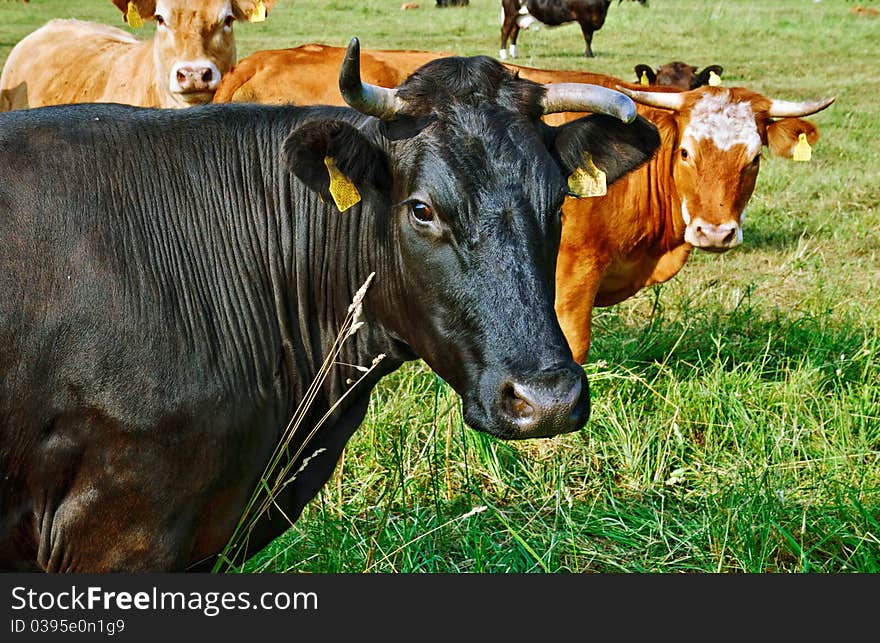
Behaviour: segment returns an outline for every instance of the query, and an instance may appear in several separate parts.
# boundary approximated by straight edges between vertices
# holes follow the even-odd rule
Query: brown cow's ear
[[[819,138],[819,130],[813,123],[801,118],[783,118],[781,119],[768,121],[766,128],[766,141],[772,155],[790,159],[794,157],[795,149],[800,140],[800,134],[804,135],[806,142],[811,148]]]
[[[128,18],[129,14],[129,5],[132,5],[133,8],[142,19],[150,19],[154,17],[156,4],[156,0],[112,0],[113,4],[122,12],[124,21],[129,22]]]
[[[642,64],[637,64],[634,69],[636,74],[636,82],[645,85],[653,85],[656,80],[656,73],[650,66]]]
[[[603,115],[590,115],[568,123],[557,128],[554,144],[561,169],[569,179],[569,185],[575,195],[579,186],[587,191],[595,190],[602,177],[608,186],[622,176],[650,159],[661,143],[657,127],[639,115],[631,124],[626,124],[614,117]]]
[[[321,195],[324,200],[333,199],[342,212],[359,200],[361,191],[372,190],[386,195],[390,195],[391,181],[387,158],[383,151],[350,124],[334,120],[319,120],[307,123],[292,131],[284,141],[282,156],[284,165],[309,188]]]
[[[264,20],[275,4],[275,0],[233,0],[232,5],[233,14],[236,19],[244,22],[251,21],[255,22]]]

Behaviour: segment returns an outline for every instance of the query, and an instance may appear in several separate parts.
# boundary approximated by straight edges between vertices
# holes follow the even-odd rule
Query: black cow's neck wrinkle
[[[284,138],[297,123],[299,113],[267,110],[264,121],[238,128],[200,123],[184,147],[169,141],[167,147],[150,140],[150,163],[138,168],[131,156],[114,158],[124,186],[112,208],[124,221],[113,243],[128,288],[150,296],[128,298],[142,308],[128,313],[140,319],[155,318],[157,312],[176,333],[182,353],[197,356],[202,362],[191,365],[192,372],[219,378],[227,392],[247,396],[254,407],[274,406],[279,418],[290,419],[296,404],[319,375],[345,322],[352,299],[372,271],[378,273],[364,298],[367,307],[393,266],[383,263],[375,228],[383,206],[374,195],[343,214],[330,202],[324,203],[284,168],[280,152]],[[342,348],[323,382],[312,414],[320,418],[363,373],[354,366],[369,367],[380,354],[388,358],[360,384],[367,389],[402,361],[389,354],[395,346],[378,319],[363,315],[364,327],[343,342]],[[137,136],[125,131],[105,143],[116,148],[137,144]],[[168,190],[167,175],[175,175],[174,188]]]

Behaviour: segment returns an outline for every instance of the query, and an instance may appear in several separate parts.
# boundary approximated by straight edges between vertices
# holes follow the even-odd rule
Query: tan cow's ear
[[[232,2],[234,15],[237,20],[253,22],[259,22],[265,20],[269,12],[275,4],[275,0],[235,0]]]
[[[811,148],[819,138],[819,130],[812,122],[800,118],[784,118],[768,122],[766,129],[767,144],[771,152],[775,156],[797,160],[809,160],[810,155],[805,155],[806,146]]]
[[[153,18],[155,14],[156,0],[112,0],[113,4],[122,12],[124,20],[134,27],[141,26],[136,23],[138,18],[145,20]]]

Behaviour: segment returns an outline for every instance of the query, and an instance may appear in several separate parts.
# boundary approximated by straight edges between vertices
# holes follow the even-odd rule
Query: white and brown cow
[[[139,40],[124,30],[103,24],[72,19],[54,19],[20,41],[9,54],[0,77],[0,89],[7,110],[58,104],[93,102],[114,102],[151,107],[181,108],[210,102],[221,78],[235,63],[236,53],[233,25],[236,20],[262,19],[275,0],[131,0],[112,0],[132,27],[144,20],[156,22],[155,34],[150,40]]]
[[[722,253],[741,244],[746,206],[755,188],[763,146],[782,148],[794,144],[801,117],[826,109],[835,99],[799,102],[771,99],[749,89],[706,86],[686,92],[642,91],[619,87],[639,105],[639,112],[659,128],[661,145],[650,162],[607,189],[607,195],[589,199],[567,199],[563,209],[563,231],[556,272],[556,312],[576,360],[583,363],[588,357],[592,309],[621,302],[648,285],[665,282],[681,270],[693,248]]]

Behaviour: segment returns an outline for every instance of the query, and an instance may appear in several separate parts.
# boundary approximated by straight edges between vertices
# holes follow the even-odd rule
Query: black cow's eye
[[[417,220],[423,223],[428,223],[434,220],[434,214],[429,206],[421,202],[415,202],[410,205],[411,215]]]
[[[161,26],[165,25],[165,18],[161,15],[156,13],[155,18],[157,25]]]
[[[234,17],[232,15],[228,15],[224,20],[224,26],[228,28],[231,27],[234,21]]]
[[[689,157],[688,151],[684,148],[681,148],[680,151],[681,159],[686,161]]]

